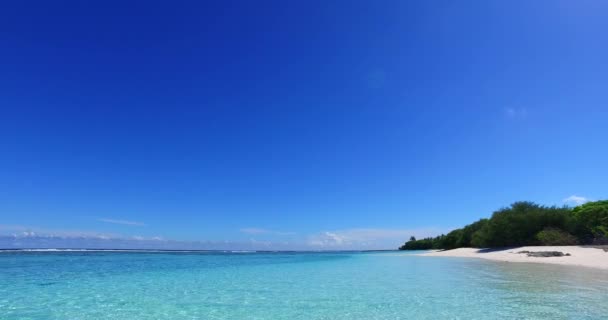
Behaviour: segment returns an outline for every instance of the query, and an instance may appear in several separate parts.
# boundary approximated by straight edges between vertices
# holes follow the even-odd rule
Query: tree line
[[[544,206],[530,202],[516,202],[509,206],[495,211],[489,219],[481,219],[464,227],[439,236],[422,239],[412,237],[398,249],[403,250],[453,249],[463,247],[489,248],[496,247],[507,247],[544,245],[608,244],[608,199],[603,201],[589,202],[573,208],[569,207]]]

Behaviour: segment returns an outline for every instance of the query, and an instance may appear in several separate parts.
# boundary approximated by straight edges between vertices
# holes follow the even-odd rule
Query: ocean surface
[[[134,319],[290,319],[372,320],[397,319],[608,319],[608,272],[593,269],[537,264],[503,263],[472,259],[429,257],[421,257],[399,252],[365,253],[154,253],[112,252],[1,252],[0,257],[0,319],[5,320]]]

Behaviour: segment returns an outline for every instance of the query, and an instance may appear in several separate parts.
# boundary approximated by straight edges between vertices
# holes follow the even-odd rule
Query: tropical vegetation
[[[510,247],[532,245],[565,245],[588,244],[608,244],[608,200],[589,202],[573,208],[569,207],[544,206],[531,202],[516,202],[509,206],[495,211],[489,219],[481,219],[464,227],[439,236],[420,239],[412,237],[398,249],[403,250],[452,249],[463,247],[489,248],[498,247]]]

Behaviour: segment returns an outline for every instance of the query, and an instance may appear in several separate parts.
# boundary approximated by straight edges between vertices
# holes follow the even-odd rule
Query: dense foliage
[[[608,243],[608,201],[598,201],[584,204],[575,208],[565,207],[548,207],[529,202],[518,202],[494,212],[490,219],[483,219],[459,229],[454,230],[445,235],[417,240],[413,237],[398,249],[404,250],[452,249],[463,247],[476,247],[480,248],[521,246],[530,245],[566,245],[600,243]]]
[[[550,246],[559,245],[576,245],[578,242],[577,238],[571,234],[565,231],[555,228],[548,227],[541,231],[536,235],[537,240],[539,241],[540,245]]]
[[[606,243],[608,238],[608,200],[603,201],[589,202],[573,209],[573,217],[579,222],[575,231],[581,240],[585,242]]]

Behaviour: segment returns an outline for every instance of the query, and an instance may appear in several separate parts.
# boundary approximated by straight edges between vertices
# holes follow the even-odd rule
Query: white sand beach
[[[436,251],[428,253],[420,254],[421,256],[440,257],[455,257],[478,258],[506,262],[519,262],[556,264],[597,268],[608,270],[608,253],[601,248],[574,246],[526,246],[522,247],[503,249],[488,249],[464,248],[442,251]],[[517,253],[522,251],[536,252],[549,251],[559,251],[570,256],[552,257],[535,257],[529,256],[525,253]]]

